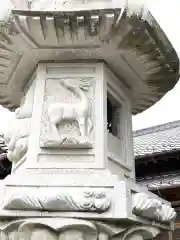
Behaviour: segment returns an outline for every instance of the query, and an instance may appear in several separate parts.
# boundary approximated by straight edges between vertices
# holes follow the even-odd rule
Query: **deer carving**
[[[78,124],[80,135],[82,139],[86,140],[89,133],[92,129],[92,122],[90,116],[91,116],[90,109],[90,104],[88,99],[85,94],[85,92],[89,90],[90,85],[89,80],[83,79],[81,79],[79,85],[80,86],[74,85],[73,85],[64,80],[60,80],[60,84],[67,89],[68,89],[79,96],[80,100],[78,103],[54,103],[49,106],[48,111],[48,115],[53,128],[52,130],[57,137],[58,133],[58,125],[63,121],[76,121]]]

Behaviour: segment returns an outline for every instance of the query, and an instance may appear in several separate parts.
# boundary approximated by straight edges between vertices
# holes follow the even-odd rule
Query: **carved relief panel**
[[[8,153],[7,155],[9,160],[13,162],[14,169],[26,160],[26,156],[28,149],[28,140],[30,132],[31,126],[32,110],[33,112],[34,95],[35,83],[34,79],[34,75],[25,88],[23,93],[22,96],[20,107],[16,109],[15,113],[15,117],[14,124],[12,124],[4,134],[5,141],[7,145],[8,149]]]
[[[93,148],[93,142],[94,138],[93,133],[93,112],[94,104],[93,100],[94,92],[94,82],[92,77],[61,77],[57,78],[50,78],[46,79],[43,106],[42,122],[40,142],[40,147],[67,148]]]
[[[104,127],[106,121],[105,109],[104,101],[106,93],[106,86],[103,77],[103,64],[81,63],[54,63],[52,64],[42,63],[37,67],[35,94],[35,98],[33,110],[31,134],[29,138],[28,155],[26,163],[27,168],[76,168],[91,168],[97,166],[102,167],[107,158],[105,150],[106,141]]]

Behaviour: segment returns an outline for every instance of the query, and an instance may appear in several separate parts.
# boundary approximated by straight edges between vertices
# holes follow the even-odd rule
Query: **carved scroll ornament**
[[[84,190],[71,192],[70,190],[58,191],[57,192],[50,189],[45,190],[36,192],[34,191],[29,192],[21,191],[8,196],[7,200],[5,200],[4,207],[5,209],[30,210],[64,211],[97,212],[99,213],[107,211],[110,206],[110,200],[107,196],[106,193],[100,190],[93,191],[88,191]]]
[[[167,204],[161,202],[158,198],[154,198],[144,193],[137,193],[133,195],[133,210],[134,214],[142,216],[147,218],[152,219],[163,222],[169,222],[175,220],[177,214],[173,208]]]

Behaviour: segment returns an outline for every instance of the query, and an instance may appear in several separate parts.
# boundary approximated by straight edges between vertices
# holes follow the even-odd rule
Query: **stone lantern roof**
[[[38,62],[55,61],[86,61],[91,60],[104,61],[109,67],[124,83],[127,87],[128,93],[132,100],[133,105],[132,112],[134,114],[141,112],[149,107],[159,100],[165,93],[174,87],[178,80],[179,76],[179,59],[173,47],[162,30],[149,11],[136,6],[127,5],[120,3],[115,7],[110,2],[101,4],[97,1],[98,10],[93,7],[91,3],[84,5],[75,1],[71,2],[53,1],[49,5],[47,1],[22,1],[14,0],[1,22],[0,27],[0,104],[13,111],[20,105],[21,94]],[[72,12],[73,2],[76,7]]]

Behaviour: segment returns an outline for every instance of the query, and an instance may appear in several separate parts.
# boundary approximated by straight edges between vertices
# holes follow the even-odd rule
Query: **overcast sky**
[[[148,127],[154,125],[160,124],[171,121],[178,120],[180,119],[180,109],[179,105],[180,101],[180,82],[178,82],[174,89],[167,93],[160,101],[150,108],[137,116],[133,117],[133,128],[138,129]],[[179,29],[180,21],[180,0],[147,0],[149,8],[155,17],[158,21],[168,37],[179,55],[180,57],[180,33]]]
[[[133,118],[133,130],[148,127],[155,125],[160,124],[171,121],[180,119],[180,109],[179,105],[180,101],[180,81],[173,90],[168,93],[157,103],[152,107],[144,112],[134,117]],[[155,17],[159,23],[174,46],[180,56],[180,0],[144,0]],[[5,109],[0,106],[0,132],[3,132],[3,129],[7,127],[14,115]],[[0,15],[3,11],[3,2],[9,1],[7,0],[1,2]]]

